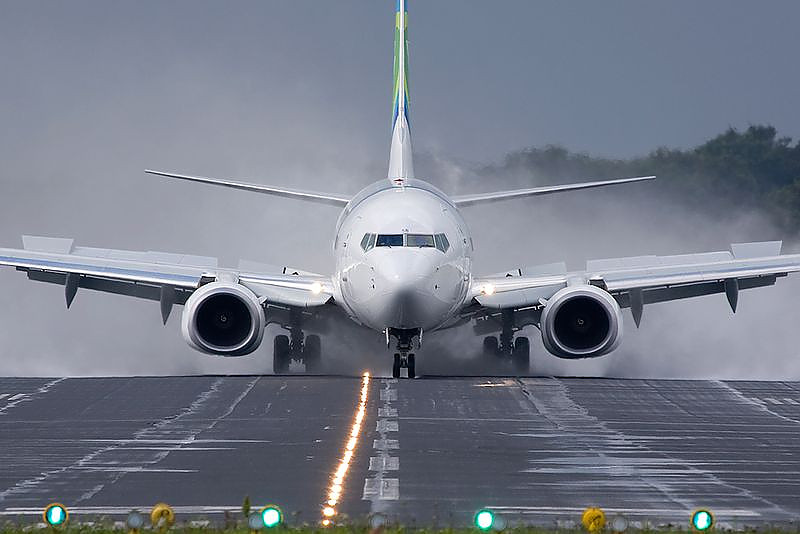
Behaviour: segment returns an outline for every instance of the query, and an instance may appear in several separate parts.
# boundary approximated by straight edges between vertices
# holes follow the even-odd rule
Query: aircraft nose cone
[[[434,280],[438,265],[437,258],[425,251],[403,250],[404,257],[383,258],[375,263],[376,279],[376,288],[381,295],[383,320],[385,325],[400,328],[419,328],[428,327],[438,321],[441,306],[433,292]]]

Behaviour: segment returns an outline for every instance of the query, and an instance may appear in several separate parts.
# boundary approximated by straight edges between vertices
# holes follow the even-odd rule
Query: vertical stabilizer
[[[407,34],[408,26],[407,0],[397,0],[395,22],[394,59],[393,76],[394,74],[393,117],[391,146],[388,178],[397,185],[404,186],[404,181],[414,177],[412,149],[409,120],[408,66],[407,62],[408,42]]]

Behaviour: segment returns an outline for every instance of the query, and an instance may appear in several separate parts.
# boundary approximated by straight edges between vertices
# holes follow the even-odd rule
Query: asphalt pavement
[[[512,524],[572,525],[587,506],[598,506],[633,523],[685,525],[693,509],[709,508],[722,525],[737,526],[795,522],[800,516],[800,384],[792,382],[747,382],[534,378],[424,378],[413,380],[373,378],[367,383],[364,418],[356,425],[363,379],[356,377],[201,376],[197,377],[33,379],[0,377],[0,515],[8,519],[37,517],[46,503],[57,501],[69,506],[72,519],[119,518],[134,508],[145,511],[160,500],[174,506],[180,519],[220,521],[226,513],[235,518],[246,494],[255,506],[273,503],[282,507],[289,523],[319,523],[327,506],[335,510],[334,520],[364,520],[381,513],[389,520],[419,526],[461,526],[470,524],[476,510],[488,506]]]

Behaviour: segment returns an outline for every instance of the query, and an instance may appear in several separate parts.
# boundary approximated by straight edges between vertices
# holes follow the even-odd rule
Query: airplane
[[[430,333],[469,324],[483,338],[483,357],[509,362],[516,373],[525,374],[530,366],[530,339],[520,334],[526,326],[538,327],[546,351],[565,360],[605,356],[620,345],[623,335],[622,309],[630,309],[637,328],[641,322],[644,305],[723,292],[735,313],[740,290],[774,285],[777,279],[800,270],[800,255],[781,255],[781,241],[735,244],[728,251],[672,256],[646,256],[588,261],[584,271],[567,271],[564,263],[515,268],[499,274],[479,276],[473,272],[473,239],[460,211],[474,205],[653,180],[648,176],[538,187],[451,197],[425,181],[415,177],[409,112],[407,0],[397,0],[395,14],[392,127],[387,177],[364,188],[354,196],[297,190],[283,187],[149,170],[151,175],[260,193],[340,208],[333,245],[335,273],[325,276],[292,268],[242,263],[236,269],[220,267],[215,258],[156,252],[137,252],[74,246],[74,239],[23,236],[23,249],[0,248],[0,263],[26,273],[29,279],[63,286],[68,309],[80,288],[158,301],[164,325],[175,305],[182,305],[181,332],[188,345],[201,352],[224,356],[243,356],[260,347],[266,326],[273,323],[288,332],[274,337],[273,367],[276,374],[288,373],[292,360],[305,364],[306,372],[317,373],[322,369],[320,327],[328,316],[344,316],[384,337],[393,359],[392,377],[416,377],[416,350]]]

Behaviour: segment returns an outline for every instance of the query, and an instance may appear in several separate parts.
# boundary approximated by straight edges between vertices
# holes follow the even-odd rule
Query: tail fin
[[[407,10],[407,0],[397,0],[395,22],[394,61],[394,82],[392,135],[388,178],[401,187],[406,180],[414,177],[412,149],[409,120],[408,62],[407,64],[408,42],[407,31],[408,27]]]

